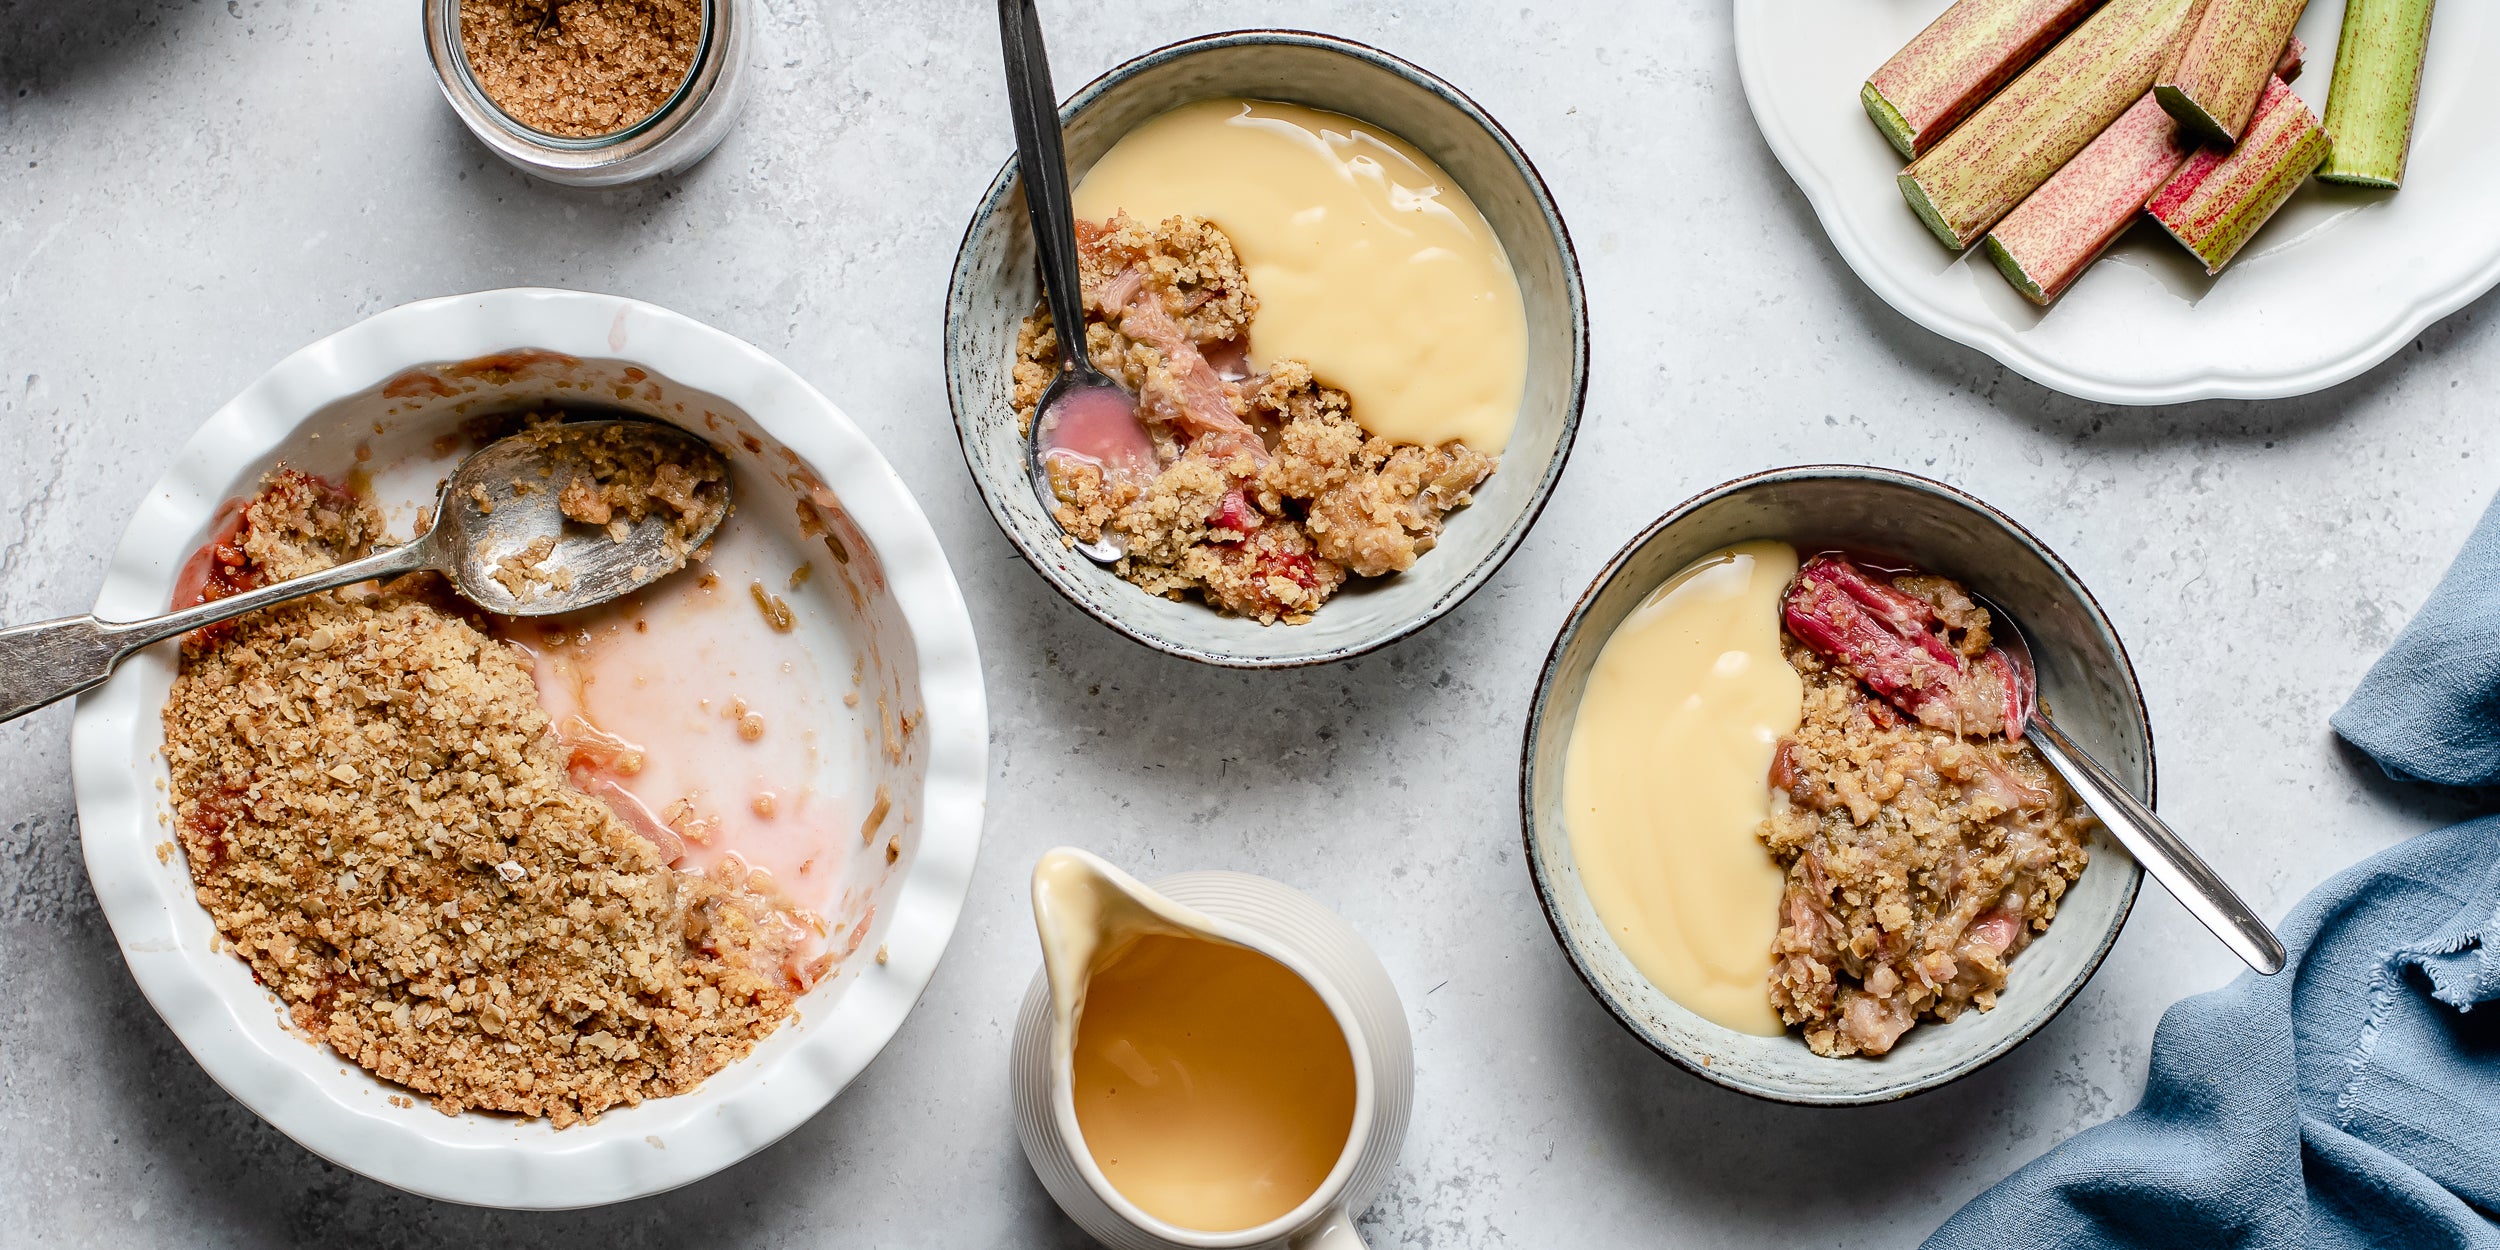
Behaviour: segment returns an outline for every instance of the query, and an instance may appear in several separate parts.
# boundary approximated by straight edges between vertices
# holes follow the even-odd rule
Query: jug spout
[[[1075,1023],[1081,1015],[1086,983],[1102,960],[1143,936],[1158,934],[1223,941],[1211,919],[1162,895],[1101,858],[1083,850],[1063,847],[1046,852],[1037,862],[1032,877],[1033,908],[1051,997],[1054,1021],[1053,1058],[1064,1069],[1073,1052]]]

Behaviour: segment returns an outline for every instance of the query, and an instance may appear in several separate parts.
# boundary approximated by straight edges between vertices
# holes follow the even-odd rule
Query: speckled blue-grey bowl
[[[1237,96],[1285,101],[1348,114],[1400,135],[1442,167],[1478,206],[1507,251],[1522,289],[1528,326],[1528,377],[1518,421],[1498,472],[1476,492],[1474,505],[1453,515],[1438,545],[1403,574],[1350,584],[1303,625],[1269,625],[1150,595],[1069,549],[1033,489],[1009,392],[1018,326],[1042,298],[1025,206],[1012,158],[1003,166],[965,231],[948,295],[945,346],[950,403],[967,465],[1000,529],[1051,585],[1091,616],[1131,639],[1171,655],[1234,667],[1287,667],[1334,661],[1369,651],[1422,629],[1486,582],[1525,535],[1561,473],[1576,431],[1587,375],[1587,316],[1578,266],[1567,231],[1540,176],[1506,131],[1459,90],[1413,65],[1353,41],[1302,31],[1244,31],[1198,37],[1147,53],[1110,71],[1077,93],[1062,109],[1068,165],[1078,179],[1119,139],[1150,118],[1195,100]]]
[[[2132,666],[2113,626],[2068,566],[2010,518],[1965,493],[1908,473],[1859,466],[1809,466],[1768,471],[1714,487],[1668,513],[1620,551],[1575,607],[1548,656],[1529,712],[1520,795],[1529,867],[1551,927],[1578,975],[1623,1026],[1655,1050],[1705,1079],[1762,1098],[1808,1105],[1854,1105],[1900,1098],[1956,1080],[2014,1049],[2062,1010],[2100,966],[2132,907],[2143,871],[2105,831],[2094,828],[2088,867],[2065,896],[2052,927],[2018,955],[1994,1010],[1967,1012],[1951,1023],[1921,1022],[1884,1058],[1815,1056],[1795,1034],[1767,1038],[1729,1030],[1683,1008],[1643,977],[1607,932],[1582,885],[1562,813],[1563,760],[1590,671],[1605,643],[1638,604],[1667,578],[1712,551],[1748,539],[1784,539],[1805,552],[1845,548],[1892,556],[1961,581],[2014,614],[2032,646],[2043,705],[2054,710],[2058,725],[2148,804],[2154,798],[2152,731]]]

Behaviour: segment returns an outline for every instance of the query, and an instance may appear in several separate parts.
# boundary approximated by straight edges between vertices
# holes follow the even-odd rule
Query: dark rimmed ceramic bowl
[[[1000,529],[1052,586],[1095,619],[1141,644],[1184,658],[1233,667],[1291,667],[1339,660],[1378,648],[1425,627],[1488,580],[1528,531],[1563,469],[1579,419],[1587,374],[1587,316],[1578,266],[1568,233],[1541,178],[1506,131],[1459,90],[1411,64],[1351,40],[1294,31],[1240,31],[1185,40],[1126,62],[1085,87],[1062,109],[1069,166],[1079,179],[1116,141],[1153,116],[1197,100],[1238,95],[1303,104],[1369,121],[1408,140],[1456,180],[1481,211],[1506,248],[1523,293],[1528,327],[1528,375],[1520,415],[1499,470],[1451,520],[1438,546],[1404,574],[1349,586],[1301,626],[1271,626],[1147,594],[1069,549],[1033,489],[1009,393],[1018,326],[1042,298],[1026,211],[1012,158],[1004,164],[966,229],[949,287],[945,338],[949,399],[967,465]]]
[[[1921,1022],[1885,1057],[1832,1059],[1814,1055],[1796,1035],[1761,1037],[1729,1030],[1684,1009],[1645,979],[1607,933],[1581,883],[1561,808],[1564,755],[1592,667],[1606,641],[1644,597],[1673,574],[1714,550],[1746,539],[1785,539],[1805,553],[1842,546],[1897,557],[1965,583],[2018,617],[2033,648],[2042,696],[2062,727],[2146,802],[2153,798],[2152,731],[2130,660],[2110,621],[2069,568],[2033,536],[1997,510],[1951,487],[1898,471],[1858,466],[1809,466],[1764,472],[1712,488],[1662,517],[1618,553],[1577,604],[1549,653],[1530,710],[1523,754],[1521,794],[1527,860],[1548,922],[1579,976],[1622,1025],[1654,1050],[1708,1080],[1765,1099],[1808,1105],[1855,1105],[1895,1099],[1945,1085],[2009,1052],[2053,1018],[2094,974],[2116,939],[2140,887],[2141,869],[2105,832],[2095,829],[2089,866],[2065,896],[2053,926],[2020,954],[1994,1010],[1968,1012],[1950,1023]]]

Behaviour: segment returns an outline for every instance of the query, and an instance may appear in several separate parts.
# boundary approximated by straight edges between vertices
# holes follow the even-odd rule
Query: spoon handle
[[[1044,280],[1046,298],[1057,334],[1063,366],[1086,372],[1092,367],[1086,351],[1081,282],[1071,192],[1055,98],[1035,0],[1000,0],[999,13],[1008,95],[1017,142],[1019,170]]]
[[[2192,914],[2253,969],[2271,976],[2285,965],[2285,947],[2267,925],[2172,829],[2045,717],[2035,714],[2026,728],[2026,735],[2054,771],[2061,775],[2125,848]]]
[[[104,622],[90,614],[0,629],[0,723],[102,684],[123,658],[155,642],[267,606],[338,587],[433,567],[431,536],[317,573],[244,592],[157,617],[131,622]]]

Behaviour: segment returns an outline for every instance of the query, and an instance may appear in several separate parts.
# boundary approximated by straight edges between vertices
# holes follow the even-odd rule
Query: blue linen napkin
[[[2174,1004],[2155,1031],[2145,1096],[2133,1112],[2078,1135],[1972,1201],[1929,1238],[1924,1250],[2171,1247],[2500,1248],[2500,815],[2420,836],[2348,869],[2312,892],[2280,927],[2291,963],[2271,979],[2247,972],[2227,987]],[[2500,500],[2496,500],[2433,595],[2331,723],[2393,776],[2459,785],[2500,783]]]

